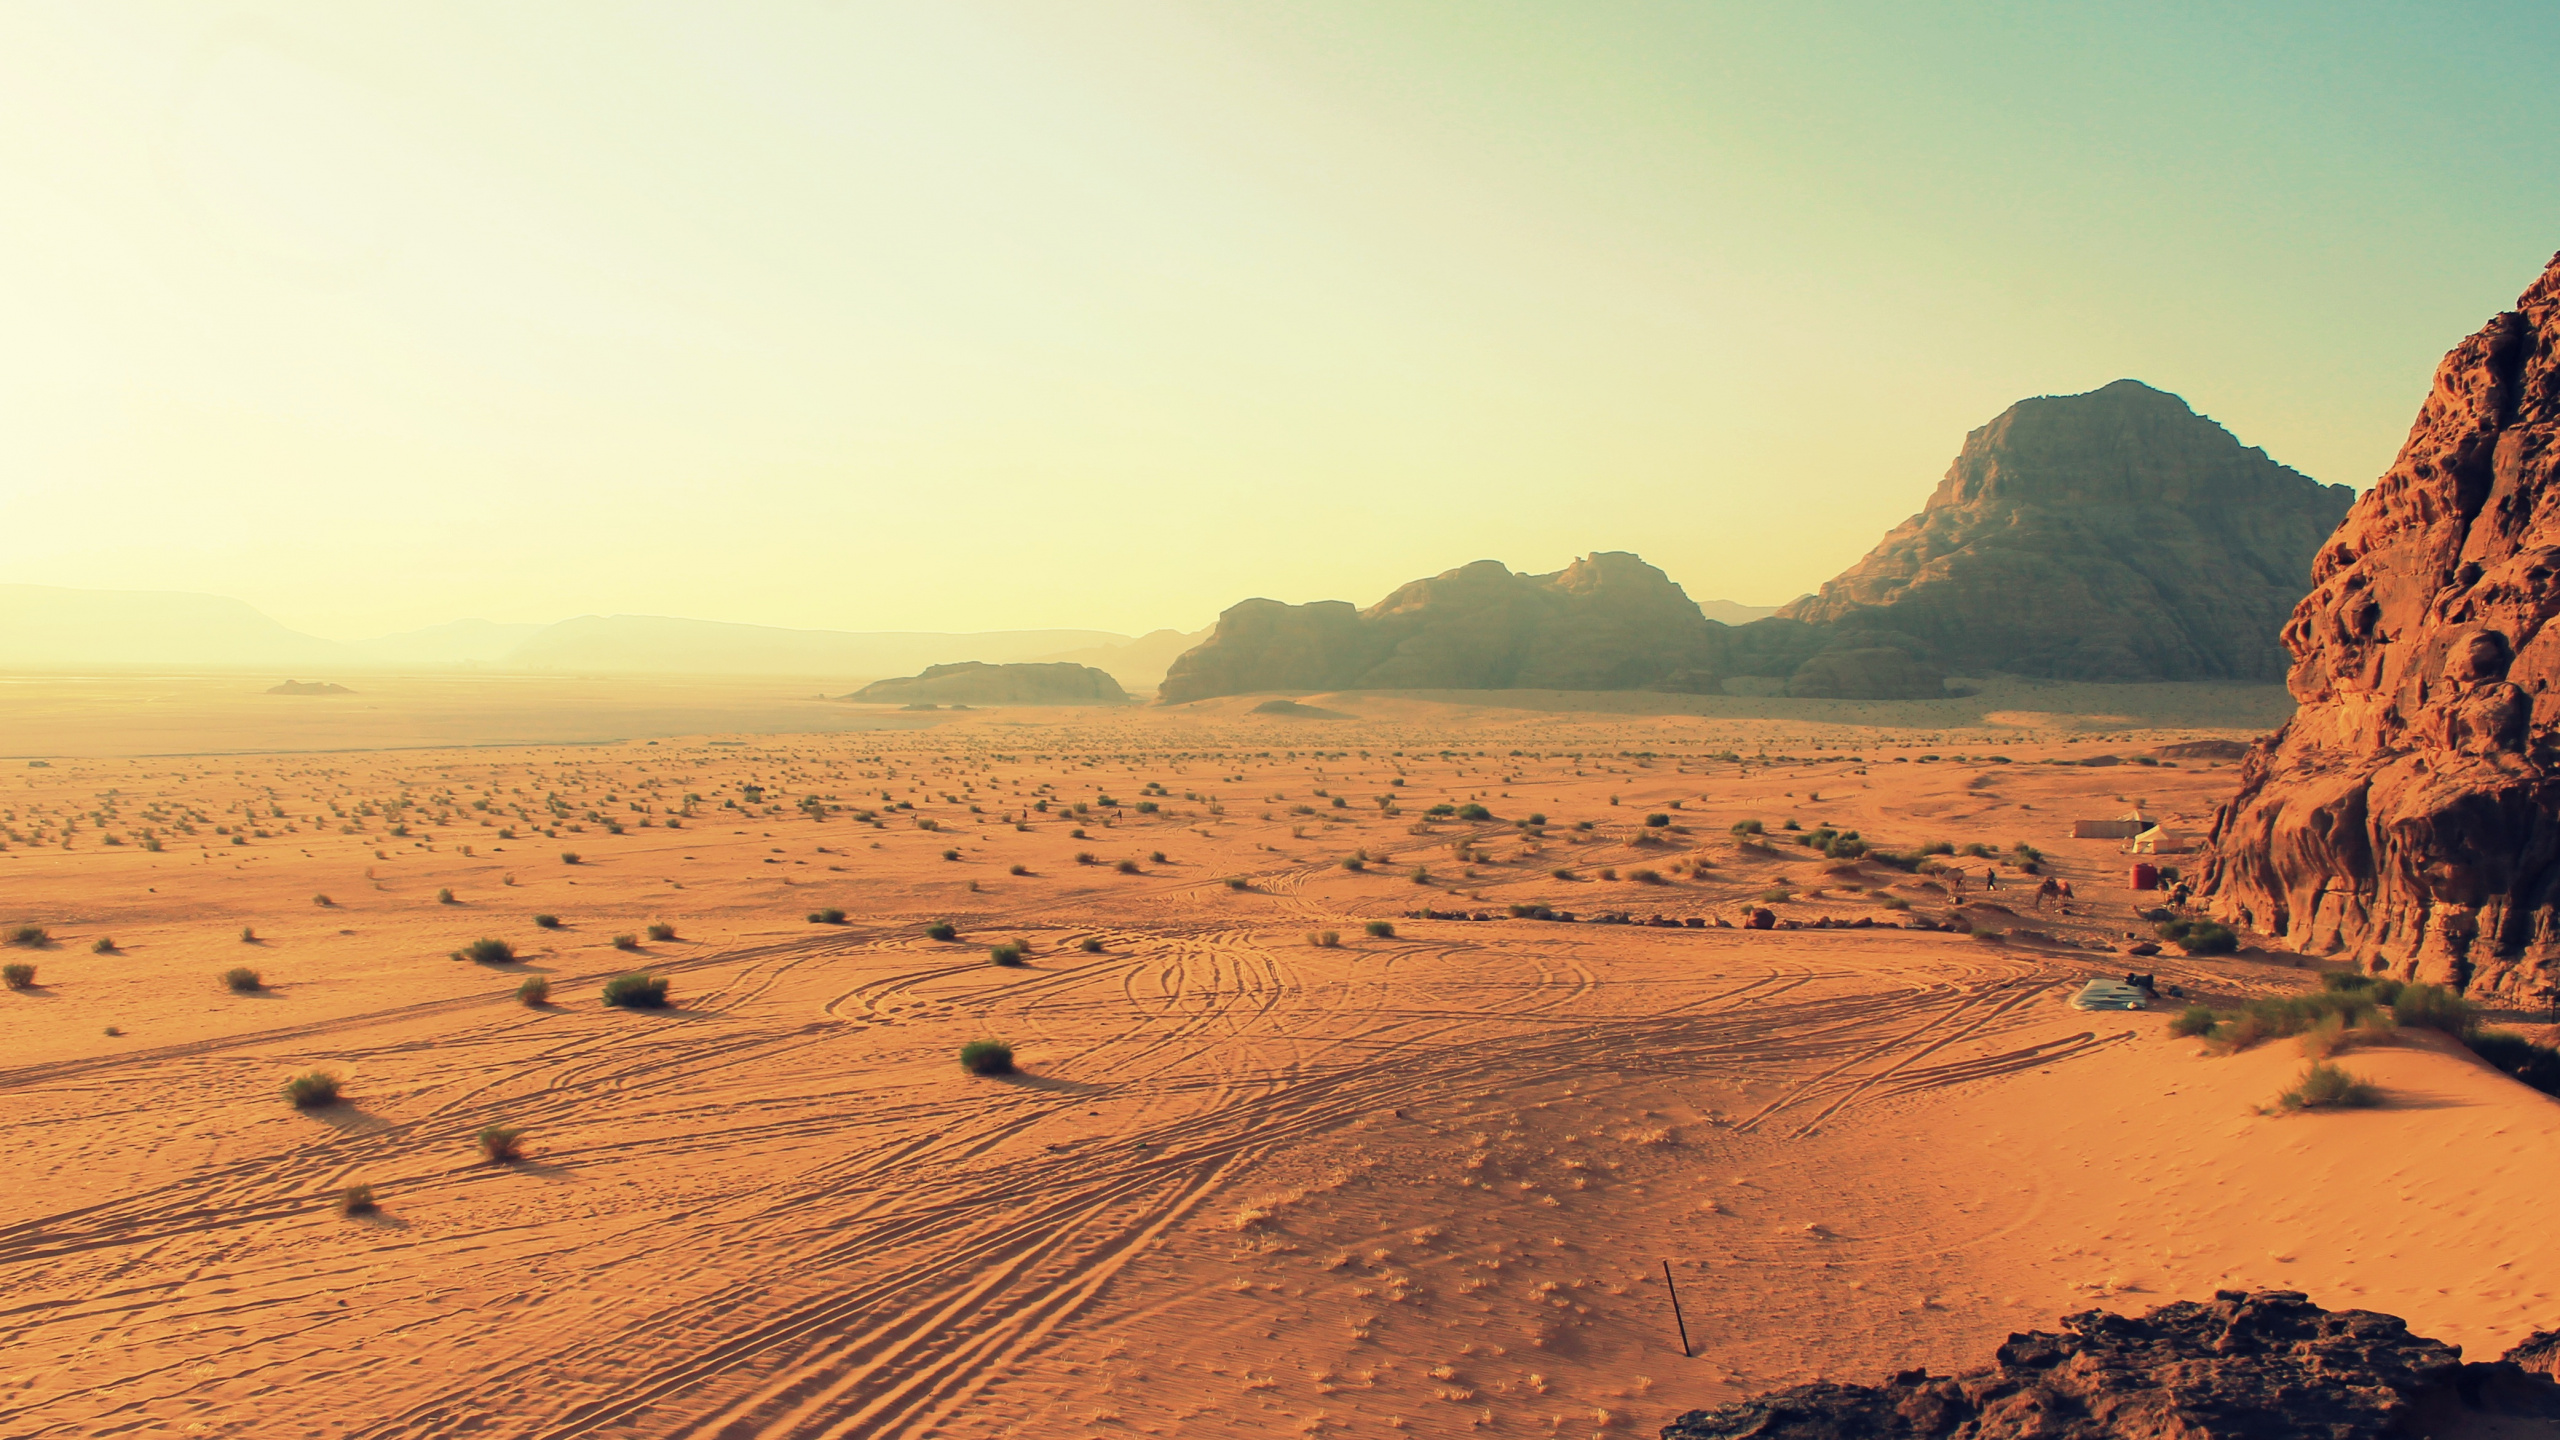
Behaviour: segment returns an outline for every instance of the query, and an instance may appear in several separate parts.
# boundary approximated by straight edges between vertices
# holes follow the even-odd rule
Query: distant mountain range
[[[545,625],[466,620],[349,644],[294,631],[238,599],[197,593],[105,591],[28,585],[0,585],[0,670],[45,671],[85,668],[276,669],[301,673],[463,668],[532,673],[765,675],[849,681],[913,674],[933,665],[973,661],[996,663],[1063,661],[1095,667],[1133,688],[1153,689],[1171,658],[1207,635],[1161,630],[1144,637],[1075,629],[957,633],[806,630],[654,616],[583,616]]]

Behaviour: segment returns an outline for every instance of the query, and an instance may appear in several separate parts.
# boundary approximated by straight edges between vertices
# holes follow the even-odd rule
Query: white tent
[[[2183,853],[2192,848],[2192,839],[2184,833],[2163,825],[2154,825],[2133,837],[2129,847],[2130,853],[2145,854],[2160,854]]]

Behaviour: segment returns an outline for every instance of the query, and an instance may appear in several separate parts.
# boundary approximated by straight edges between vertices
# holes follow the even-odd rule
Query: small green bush
[[[806,917],[808,923],[833,925],[845,923],[845,911],[831,907],[810,912]]]
[[[948,920],[935,921],[927,927],[926,934],[930,939],[946,942],[956,940],[958,932],[956,926]]]
[[[1224,883],[1231,891],[1245,891],[1251,888],[1251,882],[1247,877],[1239,876],[1227,877]]]
[[[2380,1104],[2380,1094],[2376,1087],[2336,1065],[2320,1060],[2308,1066],[2294,1087],[2279,1095],[2279,1103],[2287,1110],[2334,1108],[2365,1108]]]
[[[360,1183],[345,1187],[339,1192],[334,1202],[334,1208],[340,1216],[350,1218],[375,1213],[378,1209],[378,1203],[370,1185]]]
[[[562,851],[559,858],[563,864],[572,866],[580,864],[582,858],[578,851]]]
[[[1340,932],[1331,930],[1311,932],[1306,937],[1308,943],[1315,948],[1338,948],[1340,944]]]
[[[0,984],[11,990],[24,990],[33,985],[35,980],[36,966],[21,961],[0,965]]]
[[[656,922],[648,925],[645,930],[646,936],[650,941],[663,943],[675,940],[679,937],[673,924],[662,922]]]
[[[305,1110],[324,1108],[337,1103],[341,1095],[341,1082],[334,1073],[316,1069],[286,1081],[283,1092],[289,1103],[295,1108]]]
[[[1457,816],[1460,820],[1472,822],[1491,821],[1494,817],[1487,807],[1479,803],[1469,803],[1460,807],[1457,812]]]
[[[1105,947],[1103,942],[1097,937],[1087,937],[1080,941],[1078,947],[1081,952],[1092,954],[1104,953]]]
[[[1373,938],[1394,938],[1396,932],[1393,924],[1385,920],[1370,920],[1364,927],[1366,935]]]
[[[1007,1074],[1014,1071],[1014,1055],[1010,1046],[1003,1041],[991,1039],[982,1039],[965,1043],[959,1053],[960,1064],[971,1073],[983,1076]]]
[[[520,1003],[528,1008],[539,1008],[548,1004],[550,985],[547,979],[539,975],[526,978],[515,991]]]
[[[2200,1037],[2210,1034],[2218,1022],[2211,1008],[2201,1004],[2193,1004],[2185,1008],[2170,1024],[2170,1033],[2174,1036],[2184,1038]]]
[[[1366,867],[1366,861],[1363,857],[1356,855],[1343,858],[1339,863],[1342,868],[1349,871],[1357,872],[1364,871]]]
[[[992,947],[990,953],[991,962],[997,966],[1016,967],[1025,965],[1025,949],[1020,943],[1008,942]]]
[[[2411,984],[2404,987],[2391,1005],[2394,1022],[2403,1027],[2435,1029],[2459,1037],[2474,1028],[2477,1022],[2475,1008],[2459,995],[2447,989],[2426,984]]]
[[[561,928],[562,922],[556,914],[541,913],[533,916],[533,923],[539,928],[548,930]]]
[[[615,949],[627,952],[633,952],[642,948],[637,934],[625,932],[614,935],[611,942]]]
[[[235,993],[252,993],[263,989],[262,977],[258,971],[245,966],[232,968],[224,972],[220,978],[225,987]]]
[[[1646,815],[1643,821],[1644,826],[1651,828],[1661,828],[1668,827],[1670,823],[1670,816],[1666,813],[1657,812]]]
[[[475,1138],[478,1149],[486,1162],[492,1164],[508,1164],[523,1159],[523,1129],[493,1124],[480,1130]]]
[[[501,939],[483,938],[476,940],[454,954],[454,958],[490,965],[512,963],[518,958],[510,943]]]
[[[25,948],[39,948],[50,944],[52,939],[47,928],[35,925],[21,925],[11,930],[6,941],[8,945]]]
[[[947,848],[941,852],[941,858],[946,861],[958,861],[961,853],[955,848]]]
[[[2182,951],[2190,956],[2232,953],[2237,947],[2237,935],[2227,927],[2209,920],[2193,920],[2172,918],[2155,926],[2155,933],[2161,941],[2178,944]]]
[[[1758,898],[1762,903],[1780,903],[1792,900],[1795,892],[1785,886],[1773,886],[1761,892]]]
[[[1026,865],[1017,863],[1010,867],[1009,874],[1018,877],[1026,877],[1033,874]]]
[[[644,972],[634,972],[615,977],[603,986],[602,1001],[606,1006],[630,1009],[660,1009],[667,1007],[670,982],[667,977],[650,975]]]
[[[253,944],[258,943],[258,937],[253,927],[244,926],[239,933],[239,938],[242,943]]]
[[[1117,862],[1116,867],[1117,872],[1126,875],[1136,875],[1142,873],[1140,865],[1134,859],[1124,859]]]
[[[1755,818],[1735,822],[1730,828],[1731,833],[1738,836],[1745,835],[1755,836],[1765,834],[1765,827],[1762,821]]]
[[[104,955],[110,955],[120,953],[116,942],[110,937],[100,937],[91,947],[92,953]]]
[[[437,893],[437,903],[448,905],[458,903],[451,888],[440,888]]]
[[[1911,907],[1911,902],[1901,897],[1887,895],[1881,898],[1880,903],[1882,907],[1890,911],[1908,911]]]

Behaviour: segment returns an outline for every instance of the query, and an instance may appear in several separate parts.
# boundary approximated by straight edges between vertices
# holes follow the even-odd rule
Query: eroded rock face
[[[2063,1319],[2063,1332],[2012,1334],[1988,1368],[1949,1378],[1909,1370],[1876,1387],[1813,1383],[1682,1416],[1662,1430],[1664,1440],[1896,1440],[1959,1436],[1972,1440],[2369,1440],[2406,1435],[2402,1425],[2431,1407],[2467,1407],[2489,1414],[2560,1415],[2560,1386],[2511,1364],[2464,1366],[2455,1347],[2409,1334],[2400,1318],[2368,1311],[2326,1312],[2295,1291],[2226,1292],[2207,1303],[2176,1302],[2134,1319],[2094,1310]]]
[[[2560,722],[2560,632],[2545,623],[2560,606],[2560,357],[2560,256],[2517,304],[2446,355],[2396,462],[2352,510],[2314,563],[2313,586],[2284,631],[2298,713],[2245,759],[2239,791],[2218,815],[2204,884],[2214,913],[2315,952],[2348,954],[2376,970],[2524,999],[2560,958],[2560,776],[2554,773]]]
[[[877,681],[845,698],[870,703],[996,705],[1019,704],[1127,704],[1130,698],[1112,675],[1092,667],[1067,662],[991,664],[977,661],[931,666],[916,676]]]
[[[1840,631],[1831,649],[1891,647],[1962,673],[1998,671],[2039,677],[2107,681],[2199,680],[2276,681],[2287,668],[2278,633],[2309,583],[2311,560],[2353,499],[2348,487],[2322,485],[2276,462],[2170,394],[2122,379],[2092,393],[2023,400],[1971,435],[1922,512],[1895,529],[1862,561],[1780,615]]]

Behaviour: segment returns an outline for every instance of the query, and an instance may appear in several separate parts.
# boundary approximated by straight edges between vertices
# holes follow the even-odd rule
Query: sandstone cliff
[[[2250,448],[2176,397],[2129,379],[2091,393],[2024,400],[1972,434],[1922,512],[1895,529],[1858,564],[1780,614],[1837,630],[1832,649],[1890,649],[1961,672],[2001,671],[2039,677],[2104,681],[2280,679],[2286,662],[2277,636],[2308,585],[2311,559],[2346,510],[2352,491],[2319,484]]]
[[[2239,791],[2218,815],[2204,884],[2214,913],[2322,953],[2347,953],[2371,968],[2523,998],[2555,972],[2560,944],[2560,628],[2546,625],[2560,605],[2560,256],[2517,304],[2446,355],[2399,456],[2316,557],[2312,588],[2284,630],[2298,713],[2244,761]]]
[[[1126,704],[1130,698],[1114,678],[1099,669],[1071,663],[1026,663],[996,664],[967,662],[932,666],[916,676],[877,681],[844,698],[869,703],[995,705]]]

